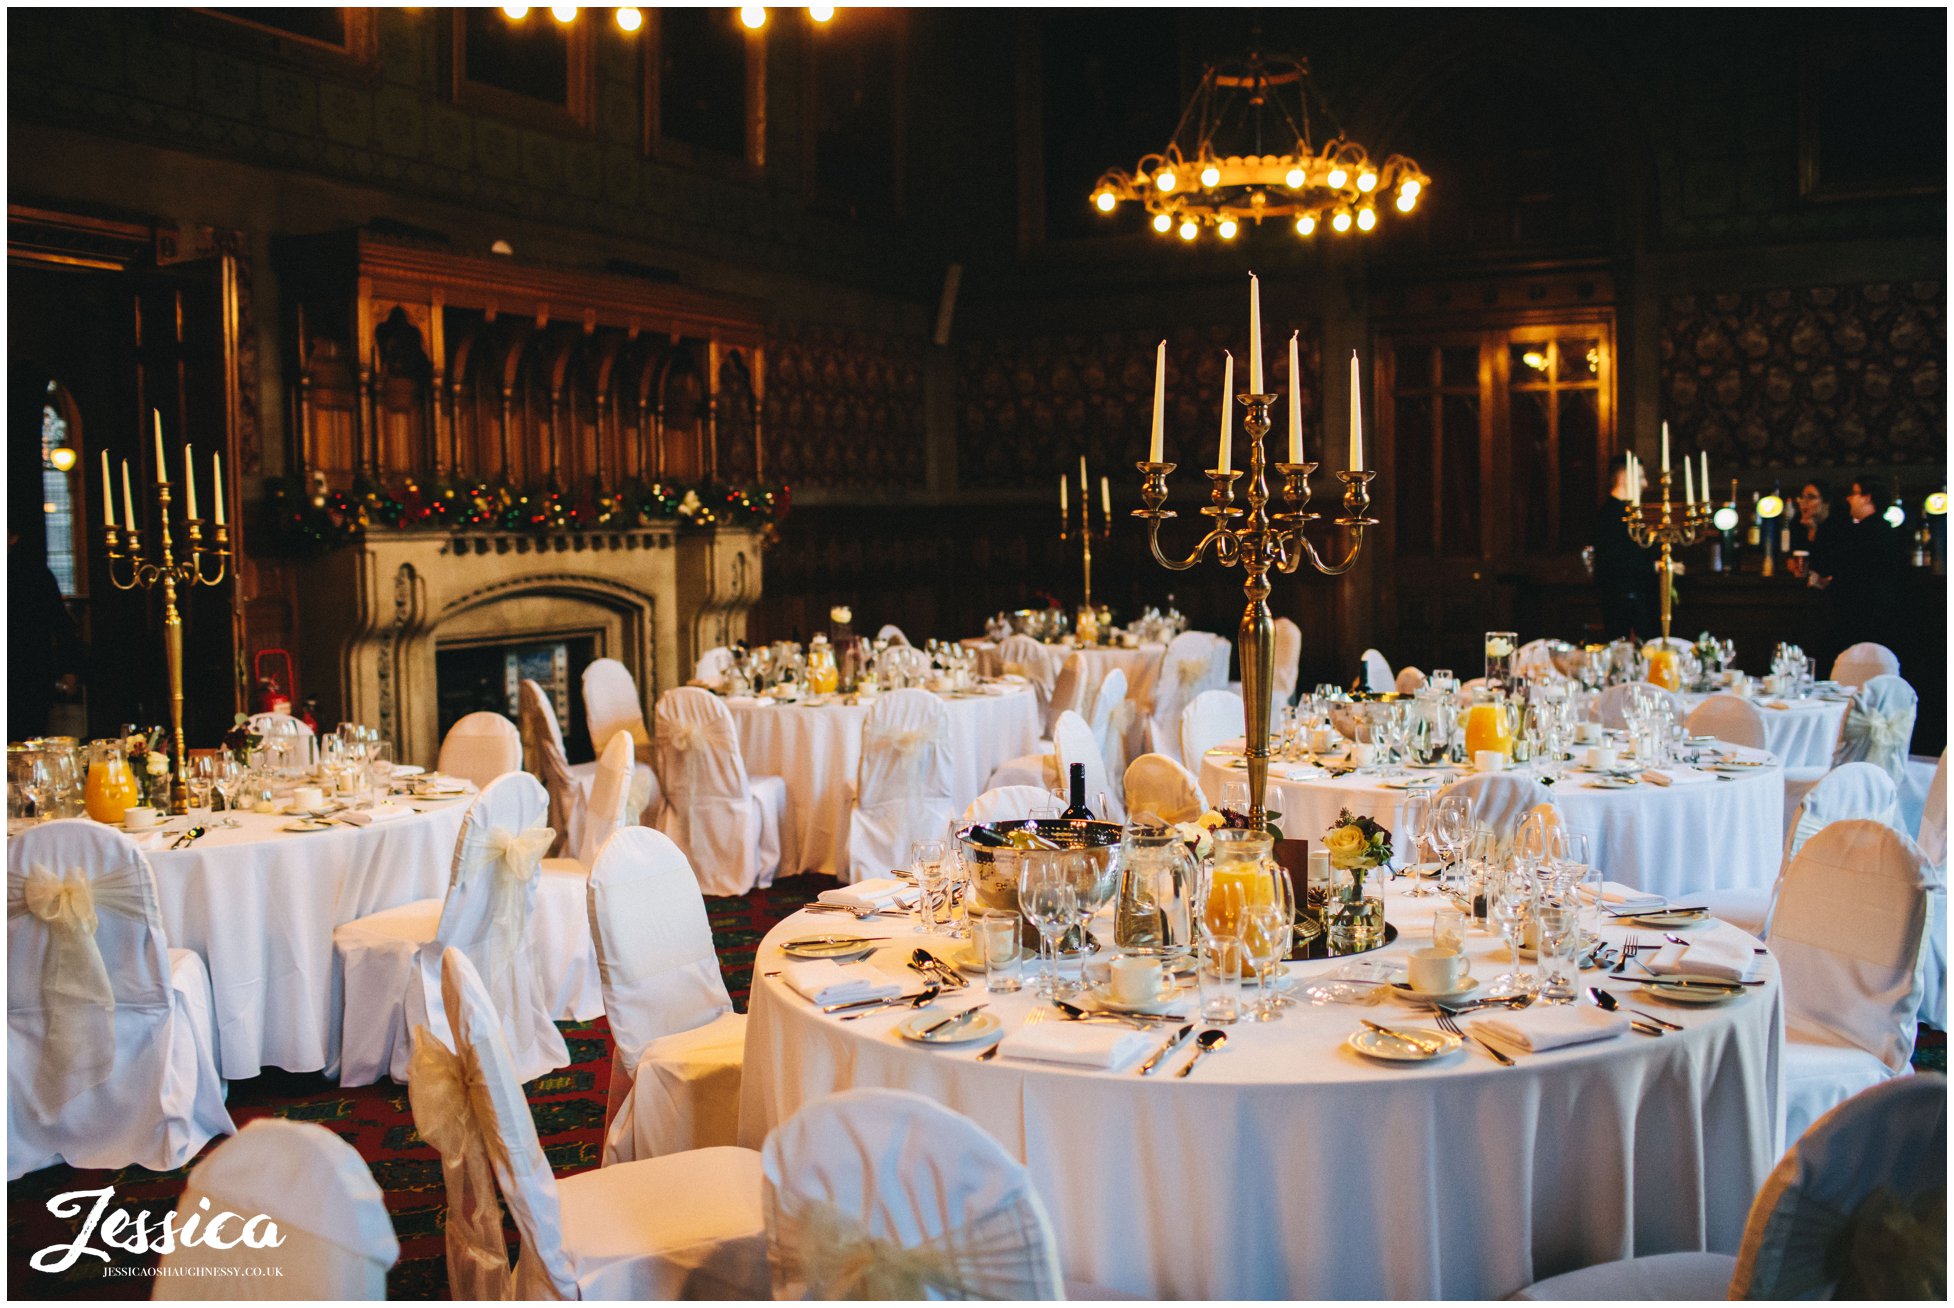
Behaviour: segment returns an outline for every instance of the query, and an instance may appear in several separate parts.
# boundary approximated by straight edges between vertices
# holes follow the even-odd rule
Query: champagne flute
[[[910,849],[910,865],[919,891],[917,911],[913,933],[918,934],[935,934],[938,909],[947,898],[947,876],[944,868],[945,846],[941,840],[926,839],[912,842]]]
[[[1019,891],[1021,910],[1038,932],[1041,965],[1040,977],[1033,987],[1034,992],[1046,998],[1056,997],[1060,992],[1056,951],[1057,935],[1071,919],[1076,907],[1076,894],[1057,858],[1033,856],[1023,860]]]
[[[1511,998],[1527,993],[1530,989],[1518,954],[1519,942],[1531,905],[1532,890],[1531,879],[1518,864],[1488,871],[1488,916],[1506,942],[1512,958],[1512,970],[1496,978],[1486,998]]]

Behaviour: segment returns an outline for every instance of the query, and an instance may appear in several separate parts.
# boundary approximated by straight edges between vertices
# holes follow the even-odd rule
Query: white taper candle
[[[221,470],[221,453],[213,451],[213,467],[215,506],[215,523],[220,526],[226,524],[225,498]]]
[[[101,453],[102,473],[102,489],[104,504],[105,525],[110,528],[116,527],[113,505],[112,483],[108,452],[104,449]]]
[[[1353,349],[1350,365],[1350,419],[1349,442],[1349,467],[1352,472],[1363,471],[1361,402],[1361,383],[1358,353]]]
[[[1158,464],[1164,462],[1164,403],[1166,344],[1164,338],[1157,347],[1155,384],[1149,462]]]
[[[1251,289],[1250,303],[1251,321],[1250,326],[1249,391],[1255,394],[1265,393],[1263,388],[1262,343],[1259,297],[1259,278],[1250,273]]]
[[[1224,352],[1225,359],[1217,470],[1224,473],[1232,470],[1232,412],[1233,368],[1232,353]]]
[[[1303,444],[1300,393],[1300,383],[1298,333],[1293,331],[1288,348],[1289,376],[1288,380],[1289,420],[1290,424],[1289,441],[1289,463],[1296,464],[1303,462]]]
[[[187,442],[184,447],[183,464],[185,474],[187,519],[197,520],[199,516],[194,476],[191,447]]]

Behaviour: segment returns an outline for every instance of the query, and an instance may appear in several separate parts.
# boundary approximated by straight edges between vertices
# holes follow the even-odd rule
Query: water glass
[[[1209,935],[1201,942],[1197,968],[1201,1021],[1223,1025],[1235,1023],[1241,1016],[1240,983],[1243,949],[1237,937]]]
[[[1244,906],[1238,918],[1243,964],[1253,970],[1258,986],[1257,998],[1247,1009],[1254,1021],[1270,1021],[1279,1018],[1281,1005],[1274,1001],[1271,986],[1289,946],[1289,914],[1285,904],[1256,904]]]
[[[1448,905],[1439,907],[1434,913],[1431,931],[1432,947],[1463,953],[1467,929],[1467,916],[1461,909]]]
[[[1578,958],[1581,935],[1579,910],[1575,904],[1564,899],[1543,900],[1535,906],[1536,947],[1540,976],[1539,1000],[1544,1003],[1562,1004],[1575,1002],[1578,991]]]
[[[999,910],[980,910],[972,919],[973,948],[986,970],[986,985],[988,992],[995,994],[1013,993],[1021,988],[1021,918],[1017,913]]]
[[[945,843],[938,840],[919,840],[912,843],[910,849],[910,868],[915,877],[919,892],[914,931],[919,934],[931,934],[936,931],[941,916],[946,915],[949,880],[945,866]]]
[[[375,793],[374,803],[385,804],[390,793],[391,777],[394,769],[393,750],[391,741],[376,741],[368,745],[366,763],[368,780]]]

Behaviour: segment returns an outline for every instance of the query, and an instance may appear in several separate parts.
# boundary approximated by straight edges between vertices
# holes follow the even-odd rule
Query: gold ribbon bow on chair
[[[1006,1203],[964,1225],[911,1244],[871,1234],[859,1220],[821,1201],[795,1206],[791,1212],[774,1193],[773,1254],[777,1268],[776,1293],[815,1299],[920,1300],[933,1298],[956,1299],[1029,1300],[1057,1298],[1059,1287],[1050,1271],[1036,1219],[1025,1203]]]
[[[1192,659],[1183,659],[1177,662],[1176,677],[1181,687],[1190,688],[1198,684],[1208,675],[1209,661],[1204,657]]]
[[[489,874],[493,876],[488,927],[482,940],[478,970],[505,1021],[514,1022],[526,1011],[533,968],[520,965],[529,919],[527,894],[539,871],[541,861],[555,840],[555,830],[539,826],[517,831],[494,827],[473,841],[464,866],[464,875]]]
[[[476,1104],[482,1091],[472,1059],[450,1050],[423,1027],[416,1031],[408,1088],[415,1129],[439,1153],[449,1202],[445,1222],[445,1238],[451,1293],[456,1300],[505,1300],[511,1297],[511,1278],[503,1232],[503,1220],[488,1149],[486,1124]]]
[[[1870,708],[1862,708],[1855,705],[1847,714],[1844,728],[1846,736],[1864,740],[1874,754],[1885,755],[1902,750],[1910,742],[1915,714],[1905,710],[1889,713]]]
[[[904,795],[913,794],[919,784],[918,773],[922,764],[925,747],[938,741],[938,733],[929,729],[879,728],[865,734],[869,740],[886,748],[891,757],[890,775]]]
[[[9,916],[30,916],[43,924],[48,934],[41,972],[42,1000],[46,1023],[34,1080],[34,1112],[43,1121],[50,1121],[67,1101],[107,1079],[113,1070],[116,1051],[114,1032],[115,996],[95,934],[99,925],[93,889],[86,873],[77,867],[60,876],[37,862],[18,883],[18,896],[10,895]]]

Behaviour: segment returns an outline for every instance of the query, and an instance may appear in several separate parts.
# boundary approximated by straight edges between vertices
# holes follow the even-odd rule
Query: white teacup
[[[1585,760],[1588,768],[1597,771],[1604,771],[1614,767],[1617,760],[1617,753],[1614,747],[1606,745],[1592,745],[1586,751]]]
[[[1354,765],[1360,768],[1370,767],[1375,763],[1376,747],[1372,744],[1354,741],[1351,747],[1351,759]]]
[[[1424,993],[1446,994],[1457,990],[1465,984],[1470,972],[1470,960],[1460,951],[1428,946],[1411,951],[1407,965],[1407,980],[1413,990]]]
[[[1503,771],[1508,759],[1503,751],[1496,750],[1478,750],[1474,755],[1475,770],[1482,773]]]
[[[1120,1003],[1132,1005],[1148,1004],[1157,1001],[1165,987],[1165,975],[1161,964],[1156,959],[1134,956],[1119,956],[1111,961],[1108,982],[1108,990],[1114,1000]]]
[[[133,832],[144,831],[154,828],[159,820],[159,811],[152,806],[131,806],[125,810],[123,822],[126,830]]]
[[[314,786],[295,787],[292,792],[291,807],[295,810],[310,812],[316,812],[325,807],[324,789]]]
[[[1584,745],[1591,745],[1600,744],[1604,738],[1602,724],[1595,722],[1580,722],[1575,725],[1575,742]]]

